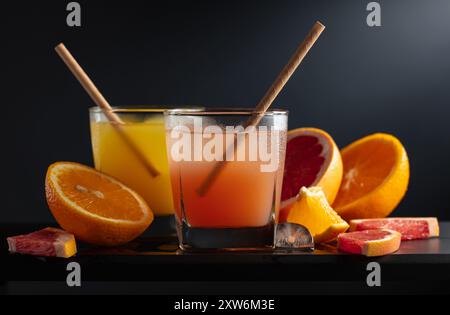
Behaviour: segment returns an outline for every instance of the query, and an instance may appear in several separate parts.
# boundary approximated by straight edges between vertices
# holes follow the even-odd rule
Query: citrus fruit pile
[[[431,238],[439,235],[439,226],[436,218],[387,218],[398,205],[406,194],[410,177],[408,156],[405,149],[399,140],[391,135],[378,133],[358,140],[340,151],[331,136],[323,130],[312,128],[301,128],[289,132],[288,138],[281,205],[278,221],[282,223],[294,223],[307,227],[317,244],[337,241],[337,248],[344,252],[372,256],[384,255],[398,251],[401,241]],[[72,236],[79,240],[98,245],[113,246],[127,243],[143,233],[153,221],[153,213],[142,198],[135,192],[117,180],[92,168],[77,163],[59,162],[50,166],[47,173],[45,186],[48,205],[56,220],[65,231],[53,230],[51,237],[43,238],[46,231],[10,239],[10,245],[18,251],[26,252],[28,244],[37,242],[46,246],[48,253],[64,257],[72,255],[77,251]]]
[[[391,214],[405,196],[408,187],[410,174],[408,157],[405,149],[400,141],[392,135],[380,133],[371,135],[356,141],[340,151],[329,134],[324,131],[313,128],[304,128],[289,131],[288,138],[281,207],[279,221],[300,224],[309,229],[317,244],[337,240],[338,248],[344,252],[374,256],[390,254],[399,249],[401,241],[423,239],[439,236],[439,229],[437,218],[385,218]],[[350,233],[344,233],[350,228]]]

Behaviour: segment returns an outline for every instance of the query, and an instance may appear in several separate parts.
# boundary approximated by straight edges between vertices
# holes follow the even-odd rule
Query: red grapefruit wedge
[[[10,252],[20,254],[47,257],[54,257],[69,258],[75,255],[77,251],[75,238],[75,236],[60,229],[52,228],[48,228],[26,235],[15,236],[13,237],[8,237],[7,240]]]
[[[387,229],[379,229],[377,230],[370,230],[347,233],[342,234],[338,236],[338,249],[341,251],[346,253],[364,255],[370,257],[382,256],[394,253],[400,248],[401,242],[401,233]]]
[[[280,222],[285,222],[290,209],[297,199],[300,191],[303,186],[308,188],[313,186],[322,188],[329,203],[333,203],[339,190],[343,174],[343,164],[339,150],[334,141],[329,134],[322,130],[314,128],[301,128],[288,132],[288,138],[284,174],[280,218]]]
[[[388,229],[396,231],[402,234],[402,239],[403,241],[427,239],[439,236],[439,226],[437,218],[389,218],[385,219],[374,219],[352,220],[350,223],[350,231],[358,231],[382,229]]]

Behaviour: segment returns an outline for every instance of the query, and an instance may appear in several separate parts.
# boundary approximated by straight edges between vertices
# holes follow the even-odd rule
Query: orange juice
[[[164,120],[162,112],[146,112],[138,113],[117,113],[124,123],[121,127],[126,136],[133,142],[142,154],[159,172],[160,176],[152,177],[135,155],[129,148],[112,124],[104,118],[98,119],[102,114],[97,112],[97,119],[91,118],[91,133],[95,168],[120,180],[141,195],[145,200],[156,216],[165,216],[173,214],[174,210],[166,150]]]

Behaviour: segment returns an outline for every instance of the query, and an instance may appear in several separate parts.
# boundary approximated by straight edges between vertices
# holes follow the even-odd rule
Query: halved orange
[[[56,220],[64,230],[74,234],[77,239],[93,244],[111,246],[127,243],[141,234],[153,222],[153,213],[142,198],[135,192],[117,180],[94,169],[77,163],[67,162],[58,162],[49,167],[46,178],[46,196],[49,207]]]
[[[388,134],[378,133],[361,139],[353,143],[341,151],[344,167],[344,177],[338,195],[332,207],[346,220],[358,219],[381,218],[387,217],[398,205],[406,193],[410,174],[408,157],[405,149],[400,141],[395,137]]]
[[[289,130],[288,137],[283,184],[281,209],[279,219],[280,222],[284,222],[288,215],[290,209],[297,199],[302,187],[320,187],[322,188],[329,203],[332,204],[336,196],[340,186],[343,174],[343,166],[339,150],[334,141],[329,134],[322,130],[314,128],[302,128],[290,131]]]

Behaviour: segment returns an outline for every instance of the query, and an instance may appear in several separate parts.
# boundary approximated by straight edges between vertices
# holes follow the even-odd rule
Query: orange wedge
[[[314,238],[315,243],[323,243],[332,241],[337,238],[338,235],[345,232],[350,227],[331,207],[328,202],[322,189],[318,187],[313,187],[309,188],[303,187],[300,191],[299,198],[290,210],[287,220],[290,223],[294,223],[303,225],[310,231]]]
[[[49,167],[46,178],[46,194],[49,207],[57,222],[67,231],[75,235],[77,239],[93,244],[111,246],[127,243],[141,234],[153,222],[153,214],[143,199],[139,195],[123,184],[111,177],[101,173],[92,168],[77,163],[65,162],[54,163]]]
[[[408,156],[405,149],[399,140],[392,135],[379,133],[361,139],[353,143],[341,151],[344,167],[344,177],[338,195],[332,207],[346,220],[358,219],[383,218],[391,214],[406,194],[410,176]]]

